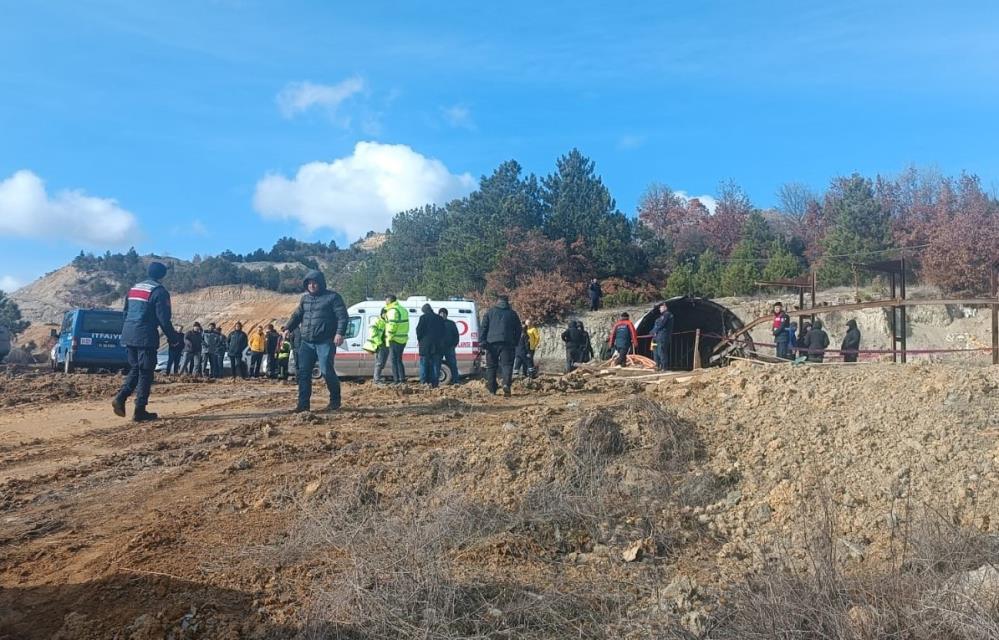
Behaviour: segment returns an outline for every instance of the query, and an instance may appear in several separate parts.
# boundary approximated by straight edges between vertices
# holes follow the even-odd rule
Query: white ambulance
[[[467,299],[432,300],[426,297],[412,296],[398,301],[409,313],[409,337],[403,356],[407,378],[412,379],[419,376],[419,355],[416,330],[423,304],[430,304],[435,311],[445,308],[448,312],[448,319],[456,323],[459,334],[459,342],[456,352],[459,376],[477,375],[480,369],[478,317],[475,303]],[[384,306],[384,300],[368,300],[348,307],[349,321],[343,344],[336,351],[335,368],[338,375],[348,377],[374,377],[375,355],[364,350],[363,346],[368,339],[370,328],[375,322]],[[455,375],[448,366],[441,366],[441,384],[449,383]],[[388,361],[382,375],[392,378],[391,361]]]

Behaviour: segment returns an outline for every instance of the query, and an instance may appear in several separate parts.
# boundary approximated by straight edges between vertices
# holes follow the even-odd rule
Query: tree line
[[[991,265],[999,256],[999,204],[974,175],[947,176],[931,171],[910,169],[897,176],[864,177],[858,174],[834,178],[823,194],[795,182],[780,188],[776,209],[760,210],[736,182],[722,182],[714,196],[714,209],[656,182],[642,195],[634,217],[621,212],[591,160],[575,149],[557,159],[553,172],[542,177],[526,173],[514,159],[500,164],[470,195],[442,205],[429,205],[396,214],[380,245],[371,250],[281,237],[272,248],[241,255],[227,251],[218,256],[174,262],[171,289],[182,292],[213,285],[246,284],[281,292],[299,292],[306,268],[322,268],[330,284],[352,301],[389,294],[442,296],[465,295],[483,301],[504,292],[524,314],[542,321],[560,318],[582,303],[588,278],[601,278],[608,305],[641,303],[664,297],[687,294],[714,297],[755,293],[758,281],[793,278],[815,271],[821,287],[853,284],[871,277],[857,265],[897,257],[904,248],[916,279],[951,293],[985,294]],[[83,271],[109,274],[109,278],[90,281],[95,293],[112,299],[145,274],[142,259],[132,250],[124,254],[80,254],[72,263]],[[247,268],[247,262],[296,263],[279,267]]]

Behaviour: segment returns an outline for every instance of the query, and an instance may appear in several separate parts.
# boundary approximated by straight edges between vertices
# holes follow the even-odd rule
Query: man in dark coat
[[[200,377],[201,373],[201,358],[203,343],[203,336],[201,324],[196,321],[190,330],[184,334],[184,359],[182,369],[182,373],[193,374]]]
[[[444,349],[442,359],[444,363],[448,366],[451,372],[451,385],[458,384],[460,377],[456,355],[456,349],[460,341],[460,333],[456,323],[448,318],[448,310],[445,308],[440,308],[438,312],[445,324],[445,334]]]
[[[242,329],[242,323],[237,321],[234,326],[234,330],[230,332],[227,338],[227,352],[230,359],[232,376],[234,380],[238,376],[244,379],[248,378],[248,373],[246,363],[244,359],[244,354],[248,344],[248,336]]]
[[[182,339],[179,344],[168,344],[168,356],[167,365],[165,371],[166,375],[176,375],[180,373],[183,361],[184,342]],[[183,325],[178,325],[175,329],[183,336],[184,334]]]
[[[266,369],[268,378],[273,379],[277,379],[278,369],[276,358],[277,349],[281,334],[276,331],[273,324],[268,324],[265,334],[265,352],[267,360]]]
[[[424,304],[421,308],[422,314],[417,325],[416,332],[418,342],[420,359],[420,382],[435,388],[439,387],[440,361],[443,355],[446,338],[446,326],[443,319],[433,309],[430,304]]]
[[[589,284],[588,289],[588,294],[590,301],[590,310],[595,311],[599,309],[602,297],[603,296],[601,287],[596,278],[593,278]]]
[[[160,341],[159,329],[163,330],[170,346],[183,345],[183,337],[173,326],[171,320],[171,306],[169,293],[160,282],[167,272],[166,266],[159,262],[151,262],[148,267],[148,279],[134,285],[127,293],[124,308],[125,318],[120,341],[126,347],[129,371],[123,385],[111,403],[115,414],[122,417],[126,416],[125,401],[135,392],[135,405],[133,420],[137,422],[153,420],[159,417],[146,409],[157,360],[157,351]]]
[[[564,343],[566,352],[566,373],[571,372],[576,368],[576,364],[584,361],[585,342],[584,333],[580,328],[580,322],[573,320],[570,321],[566,330],[561,334],[561,338]]]
[[[819,363],[823,362],[825,351],[828,347],[830,343],[829,337],[823,327],[823,323],[820,319],[816,319],[813,326],[806,337],[806,345],[808,353],[807,358],[808,362]]]
[[[672,337],[674,322],[674,315],[669,311],[666,302],[659,305],[660,314],[653,326],[652,334],[655,345],[654,358],[656,365],[657,371],[667,371],[669,367],[669,349]]]
[[[861,339],[861,335],[855,319],[850,319],[847,323],[847,332],[840,347],[844,362],[857,362]]]
[[[509,398],[511,391],[514,353],[521,336],[522,328],[520,319],[516,312],[510,308],[508,296],[500,296],[495,306],[487,311],[480,324],[480,344],[486,355],[486,378],[487,388],[492,395],[497,393],[497,367],[502,380],[504,396]]]
[[[211,322],[203,336],[203,352],[207,365],[208,373],[211,378],[217,378],[221,377],[221,357],[219,356],[220,344],[224,340],[219,330],[216,326],[214,322]]]
[[[303,283],[306,291],[287,325],[289,331],[301,330],[296,354],[297,358],[298,401],[294,412],[309,412],[312,388],[312,371],[317,361],[329,393],[328,411],[338,410],[341,405],[340,383],[334,368],[336,348],[342,344],[348,321],[347,307],[339,293],[327,289],[325,277],[318,269],[307,272]]]

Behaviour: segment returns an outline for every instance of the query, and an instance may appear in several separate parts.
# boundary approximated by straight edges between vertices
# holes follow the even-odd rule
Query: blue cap
[[[154,261],[149,264],[147,271],[149,277],[154,280],[160,280],[167,274],[167,267],[163,263]]]

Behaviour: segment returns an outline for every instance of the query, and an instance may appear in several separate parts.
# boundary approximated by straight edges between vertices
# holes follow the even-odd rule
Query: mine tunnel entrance
[[[694,363],[694,347],[696,330],[700,328],[701,334],[699,348],[702,365],[708,366],[715,348],[721,341],[720,336],[728,335],[743,328],[744,324],[734,313],[725,307],[709,299],[689,296],[673,297],[665,302],[674,316],[674,328],[669,350],[669,370],[692,370]],[[649,336],[656,320],[660,315],[658,304],[640,319],[636,325],[639,336]],[[639,338],[637,354],[653,358],[651,337]],[[747,333],[745,340],[750,340]]]

